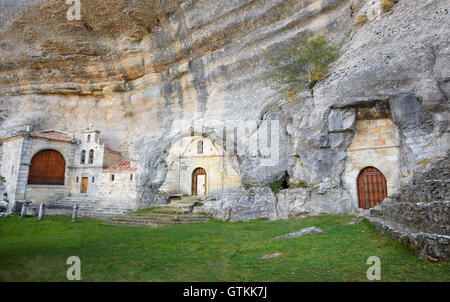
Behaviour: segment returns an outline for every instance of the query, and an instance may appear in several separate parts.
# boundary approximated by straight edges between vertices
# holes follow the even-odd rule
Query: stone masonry
[[[370,214],[368,218],[382,234],[389,235],[414,249],[421,257],[433,261],[450,261],[450,192],[448,188],[450,183],[449,172],[450,158],[446,158],[430,162],[422,169],[415,172],[411,181],[403,185],[399,191],[383,201],[383,203],[370,210]]]

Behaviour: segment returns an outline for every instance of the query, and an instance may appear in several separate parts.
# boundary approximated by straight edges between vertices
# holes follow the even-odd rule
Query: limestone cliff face
[[[192,121],[202,119],[208,124],[212,121],[280,119],[280,163],[272,168],[261,167],[256,159],[240,158],[243,184],[264,185],[283,176],[287,171],[292,179],[302,179],[313,187],[312,195],[323,208],[335,212],[348,212],[351,207],[348,195],[340,186],[345,164],[345,151],[352,139],[353,132],[329,132],[329,110],[385,101],[389,103],[402,140],[402,176],[406,177],[424,160],[446,156],[448,151],[449,33],[448,2],[439,0],[399,1],[389,13],[382,13],[378,1],[354,0],[201,0],[197,1],[157,0],[81,0],[81,21],[67,21],[66,14],[68,7],[63,1],[7,0],[0,4],[3,22],[0,31],[0,138],[33,124],[37,130],[52,128],[71,132],[77,131],[92,121],[102,132],[107,144],[121,151],[139,166],[142,188],[158,188],[164,180],[166,171],[165,154],[172,138],[174,123],[180,120]],[[266,70],[264,52],[298,43],[304,35],[327,34],[335,44],[343,42],[342,54],[330,78],[316,86],[314,97],[289,105],[279,93],[265,87],[262,77]]]

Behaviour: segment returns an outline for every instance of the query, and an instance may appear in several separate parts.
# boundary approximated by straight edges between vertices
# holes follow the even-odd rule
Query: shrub
[[[328,38],[324,36],[318,36],[309,40],[299,47],[291,47],[274,54],[266,54],[269,66],[272,67],[272,71],[267,73],[265,76],[266,85],[276,90],[285,92],[288,99],[299,96],[300,92],[307,90],[312,91],[317,82],[324,79],[328,76],[328,69],[333,62],[337,60],[339,47],[331,46]]]
[[[272,191],[276,194],[283,189],[283,186],[281,181],[274,181],[276,182],[269,183],[268,186]]]
[[[249,184],[244,184],[243,187],[247,190],[251,188],[253,186]]]
[[[382,0],[381,3],[381,7],[384,13],[389,12],[393,7],[395,3],[393,1],[389,0]]]
[[[367,21],[367,17],[363,16],[360,16],[356,19],[355,24],[361,24],[366,22]]]

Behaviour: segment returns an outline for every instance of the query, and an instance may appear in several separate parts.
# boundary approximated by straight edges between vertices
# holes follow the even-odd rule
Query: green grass
[[[70,256],[78,256],[81,260],[81,273],[83,281],[366,281],[367,257],[374,255],[381,259],[381,281],[450,281],[450,270],[447,264],[432,264],[421,260],[408,248],[392,240],[378,236],[375,229],[368,223],[350,225],[346,224],[356,218],[351,216],[323,216],[272,222],[260,220],[243,223],[215,222],[193,225],[169,226],[158,229],[142,227],[125,227],[101,225],[101,221],[85,218],[76,223],[71,223],[69,217],[49,217],[38,223],[35,216],[22,220],[15,216],[0,219],[0,281],[66,281],[66,259]],[[322,228],[328,233],[288,239],[272,240],[276,236],[299,230],[311,226]],[[283,253],[279,258],[261,259],[264,254]]]
[[[146,209],[141,209],[134,212],[131,214],[142,214],[153,213],[157,213],[154,210],[158,208],[144,208]]]

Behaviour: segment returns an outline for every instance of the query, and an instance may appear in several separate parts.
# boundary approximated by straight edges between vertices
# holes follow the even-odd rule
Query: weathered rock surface
[[[67,21],[66,14],[68,7],[64,1],[5,0],[0,3],[0,38],[0,137],[11,135],[31,124],[37,130],[52,128],[70,132],[83,128],[92,120],[105,136],[105,143],[120,151],[137,166],[141,205],[163,204],[165,198],[157,193],[167,174],[166,154],[172,140],[183,132],[171,133],[175,123],[183,119],[190,121],[203,119],[208,127],[216,121],[278,119],[280,123],[280,156],[278,165],[262,167],[258,158],[240,158],[241,176],[244,184],[262,186],[279,179],[287,172],[292,181],[303,180],[310,189],[283,193],[278,198],[266,189],[256,189],[253,197],[246,190],[239,190],[208,206],[222,219],[245,220],[261,217],[284,218],[303,213],[351,213],[356,210],[341,183],[345,166],[346,150],[354,134],[355,106],[385,102],[390,105],[393,121],[398,125],[401,139],[401,179],[406,183],[415,168],[430,160],[449,156],[449,122],[450,66],[450,21],[447,2],[438,0],[399,1],[389,13],[381,13],[378,1],[359,0],[257,1],[244,0],[226,1],[215,0],[187,1],[103,0],[81,0],[82,16],[81,21]],[[342,53],[329,78],[316,86],[313,96],[291,104],[284,102],[284,96],[266,87],[261,76],[268,70],[263,52],[296,44],[306,35],[320,33],[330,36],[334,44],[343,43]],[[436,185],[434,197],[447,188]]]
[[[278,219],[286,219],[296,217],[300,215],[309,214],[311,213],[311,209],[316,207],[311,207],[311,190],[307,189],[299,188],[300,189],[284,190],[280,191],[277,195],[278,201],[276,205],[276,213]]]
[[[251,189],[240,188],[230,189],[222,194],[221,198],[215,201],[208,201],[203,206],[203,211],[212,215],[215,219],[234,221],[246,221],[259,218],[267,218],[276,219],[276,199],[275,195],[270,188],[262,187],[249,188]]]
[[[299,231],[283,235],[279,236],[273,239],[276,240],[281,239],[298,237],[302,236],[313,235],[311,234],[327,233],[322,230],[313,226],[314,227],[305,228]]]

